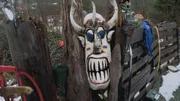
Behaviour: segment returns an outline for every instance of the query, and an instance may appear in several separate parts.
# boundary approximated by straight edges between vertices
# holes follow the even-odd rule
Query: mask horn
[[[113,26],[115,26],[118,20],[118,8],[117,4],[115,0],[109,0],[110,4],[112,5],[114,9],[114,13],[112,17],[108,22],[107,20],[107,24],[109,27],[110,30]]]
[[[70,21],[72,25],[72,26],[76,32],[83,32],[84,30],[84,28],[77,24],[75,21],[74,17],[73,17],[76,9],[77,7],[77,2],[76,4],[75,0],[72,0],[70,12]]]
[[[92,16],[92,20],[94,26],[96,19],[96,7],[93,1],[91,1],[93,9]]]

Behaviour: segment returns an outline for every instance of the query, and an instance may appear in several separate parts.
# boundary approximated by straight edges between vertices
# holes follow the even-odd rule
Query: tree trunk
[[[122,75],[121,60],[121,52],[120,45],[118,44],[116,44],[112,52],[112,62],[110,64],[110,73],[111,81],[110,85],[109,96],[108,101],[118,101],[118,90],[119,90],[118,88],[120,79]]]
[[[46,29],[44,25],[40,23],[38,23],[39,27],[39,30],[35,27],[33,22],[31,21],[26,21],[21,23],[17,23],[17,28],[13,22],[8,22],[6,25],[6,34],[8,41],[11,55],[13,62],[13,63],[17,68],[20,71],[24,71],[30,74],[35,80],[39,86],[43,94],[44,100],[47,101],[56,101],[56,92],[54,83],[52,75],[52,69],[49,55],[49,51],[47,43],[47,39],[46,34],[47,34]],[[34,93],[29,96],[27,96],[27,101],[39,101],[39,98],[36,91]],[[31,86],[32,88],[32,84],[27,80],[28,79],[23,77],[23,84],[27,86]]]
[[[85,69],[84,50],[79,42],[76,34],[73,30],[71,26],[69,13],[70,11],[71,4],[71,0],[63,0],[62,7],[63,5],[63,34],[65,34],[65,42],[66,56],[68,68],[68,79],[67,84],[68,82],[67,94],[68,100],[73,101],[91,101],[91,95],[88,83]],[[76,0],[78,7],[77,14],[78,12],[78,19],[75,21],[79,22],[82,21],[82,14],[81,16],[82,8],[82,0]]]

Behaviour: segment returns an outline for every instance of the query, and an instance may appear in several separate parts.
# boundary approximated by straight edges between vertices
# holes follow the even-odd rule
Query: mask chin
[[[108,81],[107,82],[103,84],[99,84],[97,85],[93,84],[89,81],[90,88],[93,90],[100,90],[105,89],[109,86],[110,80]]]

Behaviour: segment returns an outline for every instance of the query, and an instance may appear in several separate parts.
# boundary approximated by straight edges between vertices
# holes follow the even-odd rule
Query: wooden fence
[[[144,35],[143,28],[137,29],[134,31],[131,37],[125,36],[122,37],[121,40],[125,40],[126,44],[121,42],[122,50],[122,61],[123,73],[120,90],[119,92],[124,92],[120,94],[121,98],[120,99],[125,101],[126,100],[130,97],[131,100],[136,101],[140,101],[147,93],[153,86],[156,79],[155,78],[156,70],[158,66],[158,62],[159,50],[158,42],[160,42],[160,46],[161,46],[160,50],[161,56],[160,54],[161,59],[160,63],[161,67],[167,67],[167,65],[172,64],[174,65],[179,63],[179,55],[178,57],[179,51],[178,52],[180,44],[179,41],[180,36],[177,32],[176,23],[172,22],[173,23],[162,24],[159,28],[160,36],[160,40],[158,40],[158,34],[155,28],[152,29],[153,33],[152,55],[153,56],[148,56],[144,48]],[[129,43],[132,47],[132,51],[133,55],[132,60],[132,64],[131,79],[130,76],[130,68],[129,70],[130,64],[130,58],[129,51],[127,47]],[[130,86],[129,84],[130,80],[131,82]]]

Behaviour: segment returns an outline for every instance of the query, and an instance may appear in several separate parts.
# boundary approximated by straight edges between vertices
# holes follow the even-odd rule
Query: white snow
[[[179,80],[180,75],[180,71],[174,73],[172,72],[170,72],[166,75],[162,76],[163,80],[163,83],[159,90],[159,91],[163,96],[164,98],[165,96],[166,101],[168,101],[172,98],[174,98],[173,93],[175,91],[179,88],[177,87],[180,86],[180,78]],[[180,68],[180,65],[178,65],[177,68]]]

